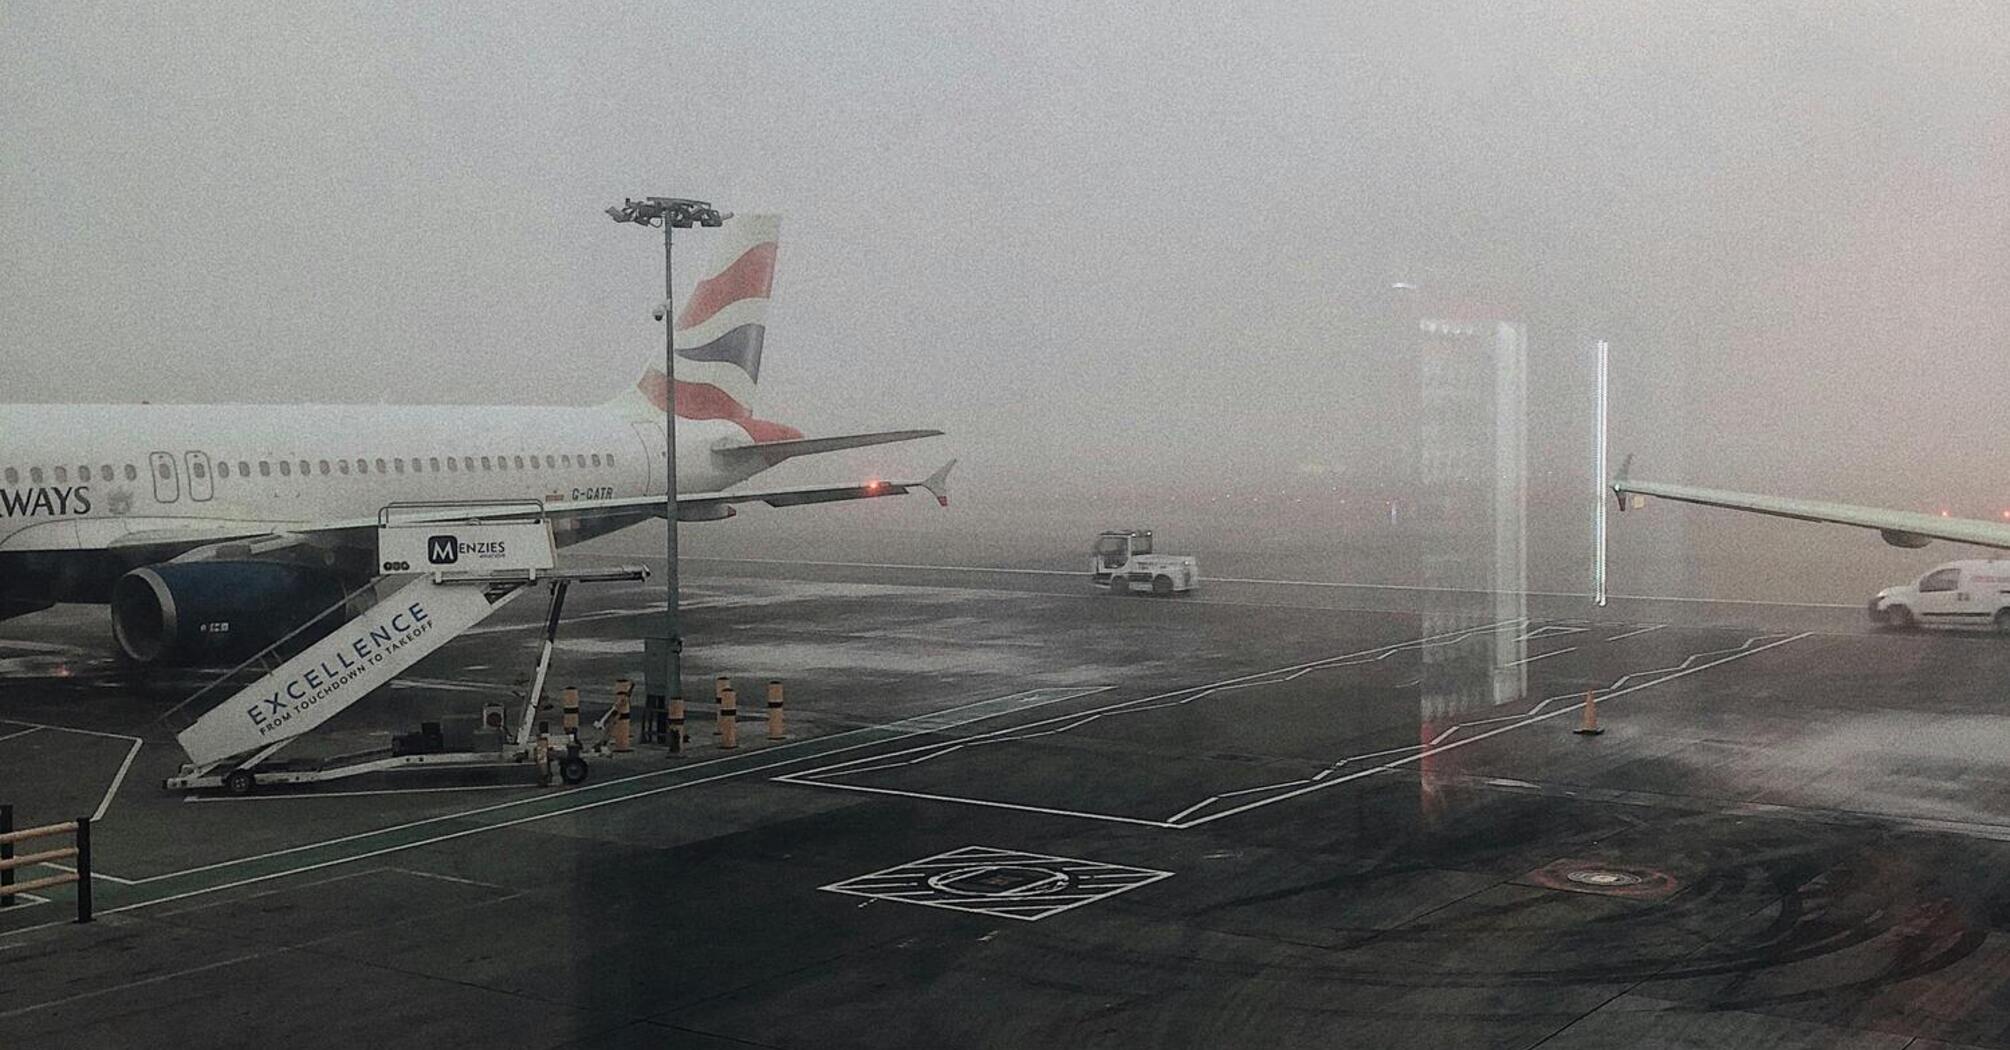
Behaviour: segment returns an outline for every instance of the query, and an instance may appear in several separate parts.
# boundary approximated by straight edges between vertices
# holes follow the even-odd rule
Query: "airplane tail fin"
[[[780,218],[777,214],[735,216],[724,225],[712,261],[674,321],[677,370],[674,393],[667,390],[663,369],[651,364],[633,390],[622,393],[615,401],[633,414],[659,417],[674,402],[676,416],[687,419],[726,419],[740,424],[755,441],[791,440],[803,436],[789,427],[753,418],[753,408],[758,385],[767,314],[774,282]]]
[[[939,505],[945,508],[949,506],[949,498],[948,477],[950,472],[956,465],[959,460],[951,459],[920,484],[923,488],[935,496]]]

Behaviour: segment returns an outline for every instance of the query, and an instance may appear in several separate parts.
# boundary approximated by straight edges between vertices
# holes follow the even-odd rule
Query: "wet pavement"
[[[599,763],[581,788],[539,788],[517,769],[464,777],[384,778],[237,799],[169,794],[159,783],[181,760],[162,715],[197,684],[191,675],[132,682],[103,658],[89,609],[9,623],[0,718],[0,793],[29,822],[97,811],[98,922],[64,924],[64,892],[0,913],[0,1026],[10,1045],[843,1046],[2010,1046],[2010,713],[2000,708],[2010,646],[1990,637],[1869,634],[1851,610],[1622,602],[1600,611],[1567,596],[1535,597],[1527,622],[1421,615],[1415,591],[1226,580],[1184,599],[1109,598],[1060,573],[697,561],[686,568],[692,692],[727,672],[751,698],[770,677],[788,683],[789,739],[770,744],[750,704],[737,752],[717,748],[709,703],[692,707],[693,748],[674,758],[653,747]],[[525,599],[299,746],[339,754],[503,697],[534,660],[541,609]],[[579,684],[596,719],[619,675],[639,675],[649,587],[576,589],[553,685]],[[1601,736],[1578,735],[1585,693],[1597,695]],[[1508,694],[1468,670],[1512,663]]]

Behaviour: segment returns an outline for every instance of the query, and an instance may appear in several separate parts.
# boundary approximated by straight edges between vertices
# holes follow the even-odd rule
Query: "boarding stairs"
[[[241,796],[261,785],[306,784],[406,769],[514,765],[552,754],[532,737],[570,585],[643,580],[649,571],[641,566],[562,570],[555,568],[550,526],[541,502],[392,504],[379,512],[379,567],[426,572],[388,571],[309,620],[304,626],[215,679],[163,716],[166,720],[190,711],[200,712],[174,735],[191,760],[163,782],[168,790],[222,789]],[[512,732],[498,712],[484,718],[484,729],[496,732],[493,749],[447,751],[429,724],[432,745],[378,749],[321,759],[282,761],[274,757],[539,585],[550,592],[542,648],[531,684]],[[577,740],[567,740],[558,766],[566,783],[582,782],[588,771]]]

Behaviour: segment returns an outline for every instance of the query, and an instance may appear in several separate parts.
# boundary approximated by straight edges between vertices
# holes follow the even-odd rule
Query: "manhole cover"
[[[1523,884],[1576,893],[1606,895],[1636,899],[1663,899],[1679,891],[1683,887],[1670,873],[1656,869],[1628,864],[1615,864],[1605,858],[1561,858],[1514,881]]]
[[[1625,872],[1600,869],[1572,870],[1565,875],[1569,881],[1585,885],[1608,888],[1638,885],[1644,881],[1640,876]]]

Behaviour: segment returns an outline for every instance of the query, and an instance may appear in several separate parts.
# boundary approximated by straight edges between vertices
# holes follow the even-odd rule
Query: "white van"
[[[1989,628],[2010,634],[2010,560],[1973,560],[1950,562],[1928,571],[1912,584],[1888,588],[1877,593],[1867,608],[1873,623],[1898,630],[1919,626]]]

